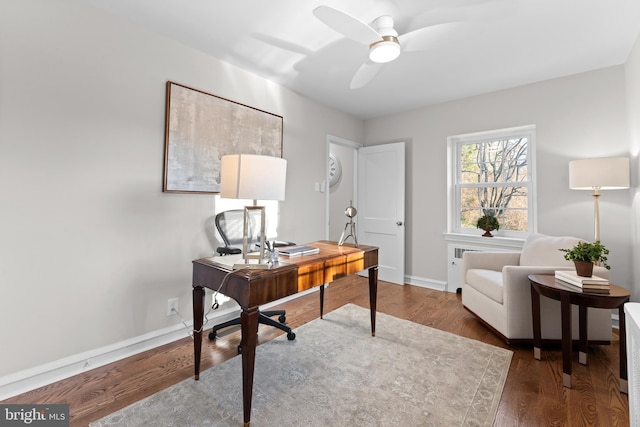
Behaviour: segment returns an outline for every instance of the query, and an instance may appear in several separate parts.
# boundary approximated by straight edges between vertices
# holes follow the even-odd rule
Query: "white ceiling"
[[[251,72],[283,85],[311,99],[364,119],[378,117],[411,109],[530,83],[624,63],[640,31],[640,0],[267,0],[85,0],[93,5]],[[436,28],[426,50],[403,52],[396,61],[386,64],[370,84],[358,89],[349,89],[351,78],[368,56],[368,48],[339,34],[318,20],[311,11],[319,5],[331,6],[369,23],[382,14],[392,15],[399,34],[429,25],[451,23]]]

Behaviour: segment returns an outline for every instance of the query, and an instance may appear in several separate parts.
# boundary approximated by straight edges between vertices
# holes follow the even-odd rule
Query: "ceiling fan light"
[[[371,61],[378,63],[386,63],[395,60],[400,54],[400,46],[396,37],[390,36],[383,36],[382,40],[376,42],[370,45],[370,50],[369,57]]]

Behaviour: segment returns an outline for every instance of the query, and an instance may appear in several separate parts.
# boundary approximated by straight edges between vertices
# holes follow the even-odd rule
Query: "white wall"
[[[447,226],[447,173],[446,136],[533,124],[537,126],[537,158],[538,232],[554,235],[570,235],[593,240],[593,202],[589,192],[568,190],[568,164],[570,160],[589,157],[628,156],[630,151],[626,112],[624,66],[618,66],[488,94],[365,122],[365,145],[402,140],[407,142],[407,219],[407,251],[406,269],[408,275],[428,280],[447,281],[446,245],[443,236]],[[601,199],[600,208],[602,242],[611,249],[612,280],[628,288],[632,287],[631,231],[630,190],[608,191]]]
[[[23,0],[3,2],[0,17],[0,279],[1,377],[178,324],[176,316],[166,317],[166,299],[180,297],[179,311],[191,319],[191,260],[211,255],[215,245],[203,232],[215,209],[213,196],[162,193],[164,142],[165,81],[170,80],[284,116],[284,156],[288,161],[287,200],[281,204],[280,237],[300,243],[325,237],[324,194],[314,191],[314,184],[325,178],[326,133],[362,141],[364,122],[319,105],[277,85],[99,11],[79,0]]]
[[[638,186],[640,183],[640,34],[625,65],[627,105],[631,146],[631,158],[632,210],[631,214],[632,222],[632,233],[631,233],[633,245],[632,258],[635,262],[632,263],[633,271],[633,283],[639,283],[640,279],[640,263],[636,261],[640,258],[640,190]],[[640,285],[635,287],[632,297],[633,301],[640,301]]]

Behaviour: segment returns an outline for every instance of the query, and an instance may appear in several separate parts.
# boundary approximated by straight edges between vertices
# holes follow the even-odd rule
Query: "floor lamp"
[[[253,199],[253,205],[244,207],[243,244],[243,260],[235,265],[234,268],[268,268],[268,263],[265,256],[265,226],[266,222],[265,207],[257,205],[257,200],[284,200],[286,179],[286,160],[281,158],[259,155],[241,154],[223,156],[221,160],[221,179],[220,196],[224,198],[241,199]],[[259,253],[253,254],[248,251],[250,223],[250,216],[252,211],[257,211],[260,215]]]
[[[625,189],[630,187],[629,159],[624,157],[611,157],[609,158],[597,158],[576,160],[569,162],[569,183],[570,189],[579,190],[592,190],[594,201],[594,241],[600,241],[599,208],[599,199],[601,190],[606,190]]]

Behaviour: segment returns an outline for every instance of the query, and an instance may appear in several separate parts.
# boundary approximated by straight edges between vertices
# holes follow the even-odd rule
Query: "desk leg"
[[[200,286],[195,286],[192,291],[193,297],[193,308],[194,330],[194,352],[195,380],[199,380],[202,340],[202,333],[204,310],[204,299],[205,295],[204,288]]]
[[[323,318],[324,304],[324,298],[325,288],[325,284],[321,284],[323,285],[320,285],[320,316],[321,320]]]
[[[533,285],[531,285],[532,318],[533,327],[534,357],[537,360],[541,360],[541,327],[540,304],[540,295],[535,289]]]
[[[588,338],[587,335],[588,319],[587,314],[588,310],[586,306],[579,305],[579,363],[585,365],[587,364]]]
[[[628,386],[627,359],[626,336],[626,322],[624,310],[624,303],[618,307],[619,313],[619,331],[620,337],[619,342],[620,364],[620,391],[624,393],[628,394]]]
[[[571,310],[570,297],[568,293],[562,293],[561,298],[561,312],[562,334],[562,345],[563,367],[563,386],[571,389],[571,373],[572,351],[572,337],[571,314]]]
[[[252,403],[252,393],[255,362],[255,354],[257,341],[258,325],[258,307],[253,307],[249,309],[243,309],[241,313],[241,323],[242,337],[241,341],[242,351],[243,396],[243,405],[244,427],[250,426],[251,407]]]
[[[371,323],[371,332],[372,336],[375,336],[376,320],[377,298],[377,288],[378,266],[369,268],[368,272],[369,284],[370,303]]]

